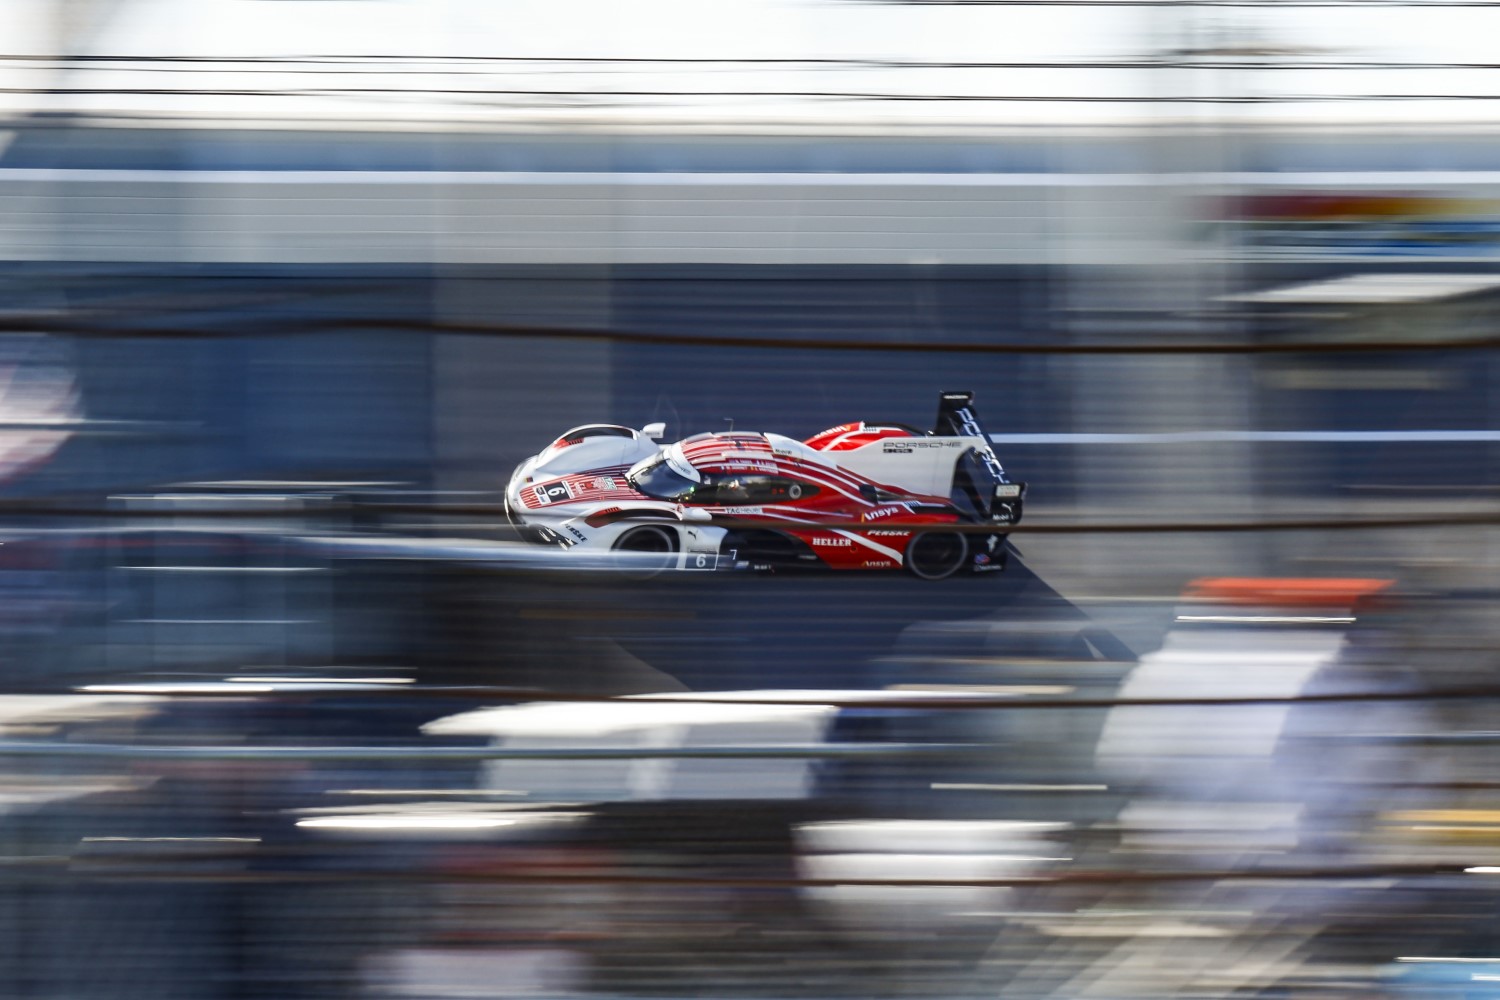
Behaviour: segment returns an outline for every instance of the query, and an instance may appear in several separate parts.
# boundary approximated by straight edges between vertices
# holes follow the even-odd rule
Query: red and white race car
[[[660,443],[664,424],[638,429],[599,423],[573,428],[515,470],[506,492],[506,511],[533,540],[579,550],[650,554],[658,563],[680,569],[774,569],[796,567],[869,570],[903,568],[920,579],[943,579],[965,569],[981,573],[1005,568],[1004,532],[1020,520],[1026,486],[1008,478],[974,412],[971,392],[943,392],[934,429],[928,433],[899,424],[850,423],[831,428],[802,441],[771,433],[734,431],[698,434],[667,446]]]

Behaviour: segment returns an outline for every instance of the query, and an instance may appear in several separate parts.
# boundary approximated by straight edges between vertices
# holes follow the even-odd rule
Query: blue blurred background
[[[1495,747],[1500,186],[1489,51],[1495,8],[1429,0],[1065,4],[725,0],[713,14],[687,3],[525,5],[454,0],[11,0],[0,17],[0,997],[1475,997],[1495,995],[1500,816]],[[666,422],[668,440],[730,427],[804,437],[852,419],[930,425],[938,390],[971,389],[1007,470],[1031,486],[1006,573],[937,583],[875,573],[623,576],[519,539],[501,506],[510,470],[576,424]]]

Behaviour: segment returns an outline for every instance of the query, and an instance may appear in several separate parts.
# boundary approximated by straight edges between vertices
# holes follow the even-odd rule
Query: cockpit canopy
[[[813,483],[779,473],[763,436],[755,435],[766,455],[694,450],[694,443],[702,445],[705,440],[724,436],[700,435],[639,463],[628,472],[632,487],[651,498],[685,504],[723,506],[795,503],[817,494],[820,490]],[[737,441],[711,441],[731,447],[744,441],[743,437]],[[698,456],[696,463],[687,456]]]

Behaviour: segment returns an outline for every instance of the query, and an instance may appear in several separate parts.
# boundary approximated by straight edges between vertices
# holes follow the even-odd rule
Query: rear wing
[[[1019,522],[1026,489],[1025,482],[1012,482],[994,451],[991,438],[980,422],[973,404],[974,393],[970,391],[942,391],[940,395],[938,412],[932,435],[937,436],[956,436],[980,439],[984,444],[973,451],[986,474],[972,479],[989,479],[988,483],[972,482],[974,498],[990,518],[1007,523]]]

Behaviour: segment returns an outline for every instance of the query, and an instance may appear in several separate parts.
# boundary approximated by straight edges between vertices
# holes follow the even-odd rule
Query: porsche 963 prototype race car
[[[963,571],[988,572],[1005,568],[1005,530],[1020,521],[1026,485],[1009,479],[974,411],[971,392],[943,392],[934,429],[927,432],[899,424],[856,422],[833,427],[802,441],[772,433],[734,431],[698,434],[664,446],[662,423],[639,429],[595,423],[571,429],[516,469],[506,491],[506,512],[531,540],[579,551],[649,554],[662,566],[685,570],[815,568],[874,570],[902,568],[920,579],[939,580]]]

